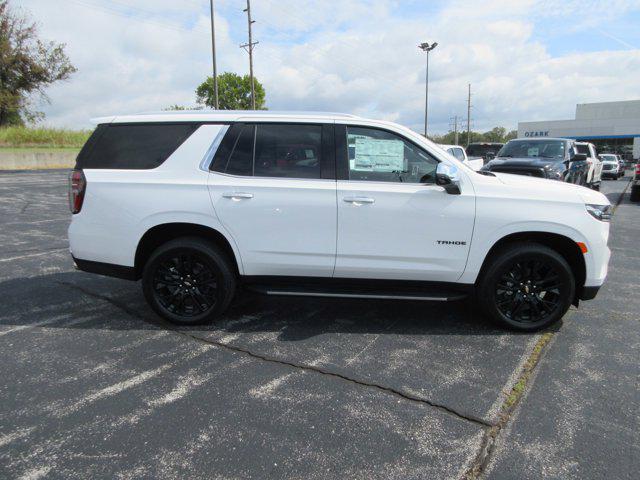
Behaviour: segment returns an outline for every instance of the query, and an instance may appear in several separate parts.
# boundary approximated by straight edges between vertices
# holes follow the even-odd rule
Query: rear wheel
[[[524,331],[535,331],[559,321],[569,308],[575,295],[575,280],[570,267],[564,258],[555,251],[543,245],[532,243],[516,243],[506,247],[501,253],[491,259],[491,263],[482,276],[477,287],[477,299],[484,313],[492,320],[503,326]]]
[[[173,240],[161,246],[151,255],[144,268],[142,281],[145,298],[154,311],[164,318],[175,324],[189,325],[203,323],[212,321],[226,310],[233,297],[236,286],[236,276],[229,260],[215,245],[196,237],[185,237]]]

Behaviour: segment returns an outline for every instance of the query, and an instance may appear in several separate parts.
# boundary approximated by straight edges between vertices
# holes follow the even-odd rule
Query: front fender
[[[548,233],[565,236],[575,242],[582,242],[589,246],[587,239],[577,230],[565,224],[550,222],[525,221],[523,222],[513,222],[491,231],[484,235],[474,238],[472,242],[469,254],[469,260],[464,272],[458,281],[461,283],[475,283],[479,274],[485,259],[492,248],[501,240],[513,234],[532,233]],[[589,264],[593,260],[590,258],[591,248],[588,253],[584,255],[588,272],[589,270]]]

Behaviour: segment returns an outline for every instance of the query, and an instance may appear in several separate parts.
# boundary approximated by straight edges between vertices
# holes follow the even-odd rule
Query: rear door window
[[[264,177],[306,178],[321,179],[320,166],[320,157],[322,149],[322,126],[318,125],[264,124],[259,124],[256,131],[254,175]]]
[[[228,160],[228,162],[224,172],[232,175],[245,176],[253,176],[253,159],[254,139],[255,125],[244,125],[244,126],[238,138],[234,149]]]
[[[78,156],[75,168],[98,169],[153,169],[161,165],[199,126],[198,124],[182,123],[178,124],[113,124],[106,126],[102,125],[96,130]]]
[[[324,156],[327,161],[335,161],[327,153],[327,145],[323,150],[323,142],[330,138],[323,138],[323,125],[274,123],[272,124],[237,124],[229,130],[213,162],[212,170],[232,175],[266,177],[310,179],[331,178],[335,175],[333,170],[326,168],[325,177],[321,173],[321,163]],[[229,146],[234,141],[233,148]]]

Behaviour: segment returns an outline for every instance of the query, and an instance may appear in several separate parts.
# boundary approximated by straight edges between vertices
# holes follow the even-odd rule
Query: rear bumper
[[[129,280],[136,280],[138,279],[134,268],[125,266],[78,259],[72,256],[77,268],[82,271],[112,277]]]

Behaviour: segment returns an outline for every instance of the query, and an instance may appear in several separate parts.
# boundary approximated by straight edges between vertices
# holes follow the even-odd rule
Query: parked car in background
[[[438,146],[445,150],[459,160],[468,165],[475,170],[479,170],[483,167],[484,161],[480,158],[475,158],[471,159],[468,157],[464,147],[456,145],[451,145],[439,144]]]
[[[508,173],[549,179],[586,186],[588,173],[587,156],[578,152],[574,140],[569,139],[553,138],[543,137],[545,138],[527,138],[511,140],[505,144],[494,159],[485,164],[483,171]]]
[[[70,178],[69,203],[73,214],[69,230],[70,251],[78,268],[90,272],[141,281],[143,293],[154,311],[171,322],[185,325],[212,321],[222,315],[238,291],[248,289],[268,295],[427,301],[450,301],[472,296],[486,316],[504,326],[530,332],[559,321],[572,304],[595,297],[607,274],[610,252],[608,244],[611,204],[604,194],[579,187],[519,176],[476,172],[416,132],[396,124],[341,114],[233,111],[187,112],[104,117],[80,152]]]
[[[469,158],[482,158],[485,164],[496,156],[498,152],[504,145],[503,143],[493,142],[475,142],[470,144],[466,147],[466,151]]]
[[[610,178],[609,179],[617,180],[620,176],[620,164],[616,155],[614,154],[601,154],[600,158],[602,162],[602,179]]]
[[[602,163],[597,154],[596,148],[594,144],[586,142],[576,142],[576,148],[578,153],[585,154],[587,157],[586,161],[588,166],[587,179],[586,181],[588,186],[596,190],[600,189],[602,170]]]
[[[634,168],[634,173],[632,181],[631,190],[631,201],[637,202],[640,201],[640,161],[639,159]]]

